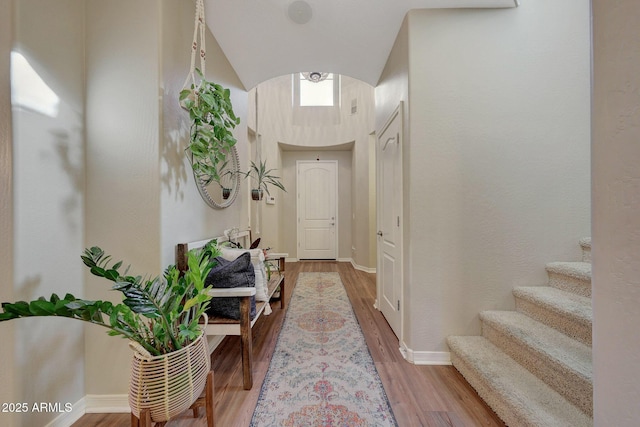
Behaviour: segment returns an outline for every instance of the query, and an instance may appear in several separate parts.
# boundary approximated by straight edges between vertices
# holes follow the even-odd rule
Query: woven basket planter
[[[130,384],[129,403],[132,413],[139,418],[140,412],[146,409],[150,411],[152,421],[159,422],[167,421],[188,409],[202,392],[205,386],[207,374],[210,369],[210,361],[206,336],[204,332],[201,336],[188,346],[180,350],[160,356],[151,356],[142,354],[137,347],[133,344],[134,353],[132,364]]]

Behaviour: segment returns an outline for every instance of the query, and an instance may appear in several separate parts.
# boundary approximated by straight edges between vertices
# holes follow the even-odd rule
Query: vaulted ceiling
[[[410,9],[431,8],[494,8],[515,7],[517,0],[205,0],[206,21],[208,25],[247,90],[259,83],[274,77],[299,71],[333,72],[354,77],[375,86],[380,76],[405,15]]]

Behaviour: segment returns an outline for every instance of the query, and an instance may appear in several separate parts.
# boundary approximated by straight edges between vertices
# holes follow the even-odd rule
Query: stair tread
[[[546,355],[548,359],[561,366],[564,371],[572,372],[586,380],[591,382],[592,374],[592,349],[581,342],[571,338],[559,331],[543,324],[521,313],[514,311],[484,311],[479,314],[482,321],[506,334],[511,338],[525,345],[533,351],[542,355]]]
[[[514,288],[513,293],[516,298],[521,298],[545,307],[550,310],[585,324],[591,325],[593,316],[591,297],[590,298],[549,286],[528,286]]]
[[[585,262],[551,262],[546,265],[546,270],[551,273],[561,274],[578,279],[582,280],[591,281],[591,263]]]
[[[463,360],[482,377],[482,381],[521,419],[526,421],[522,425],[555,426],[593,426],[593,420],[569,402],[545,383],[512,359],[485,338],[478,336],[451,336],[447,341],[451,350]]]

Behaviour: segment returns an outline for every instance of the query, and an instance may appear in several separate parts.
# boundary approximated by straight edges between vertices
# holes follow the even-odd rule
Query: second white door
[[[398,338],[402,340],[402,315],[401,317],[403,284],[402,271],[402,200],[402,103],[392,115],[379,134],[377,154],[377,190],[378,212],[378,258],[376,274],[378,286],[378,306]]]
[[[298,216],[298,259],[337,259],[337,186],[338,182],[337,175],[337,161],[297,161],[297,178],[298,200],[297,204]]]

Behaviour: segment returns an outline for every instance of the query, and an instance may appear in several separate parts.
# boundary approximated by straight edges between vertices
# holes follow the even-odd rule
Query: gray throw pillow
[[[255,287],[255,272],[251,260],[250,254],[248,252],[241,255],[233,261],[229,261],[221,257],[215,257],[217,264],[209,273],[205,281],[205,285],[217,288]],[[210,300],[210,305],[206,312],[210,316],[219,316],[239,320],[240,318],[240,297],[227,297],[221,298],[215,297]],[[255,296],[251,296],[251,301],[250,318],[253,319],[256,314]]]

